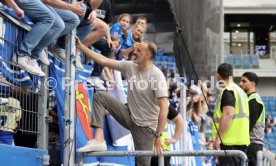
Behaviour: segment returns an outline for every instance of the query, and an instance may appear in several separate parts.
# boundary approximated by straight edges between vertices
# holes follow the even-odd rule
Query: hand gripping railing
[[[194,150],[192,151],[168,151],[164,152],[162,156],[157,156],[158,158],[158,166],[164,166],[164,156],[225,156],[225,153],[227,153],[227,156],[239,156],[241,159],[241,163],[240,161],[241,166],[247,166],[247,157],[245,153],[239,150],[225,150],[227,151],[221,150]],[[86,157],[96,157],[104,156],[115,157],[140,156],[156,156],[153,151],[105,151],[101,152],[92,152],[82,153],[79,159],[79,166],[83,166],[83,159]]]

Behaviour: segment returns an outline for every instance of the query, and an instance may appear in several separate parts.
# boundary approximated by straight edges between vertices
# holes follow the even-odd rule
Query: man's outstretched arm
[[[118,67],[117,61],[106,57],[100,54],[96,53],[90,49],[80,42],[79,38],[77,36],[76,39],[76,47],[80,50],[89,58],[93,60],[97,63],[103,66],[106,66],[112,69],[117,69]]]

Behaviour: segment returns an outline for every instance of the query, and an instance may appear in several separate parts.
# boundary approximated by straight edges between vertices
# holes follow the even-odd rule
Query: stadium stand
[[[250,61],[249,56],[245,55],[243,57],[243,68],[245,69],[249,69],[250,67]]]
[[[233,65],[234,67],[235,60],[233,55],[227,55],[226,58],[225,62]]]
[[[242,56],[240,55],[234,55],[235,60],[234,67],[237,68],[242,68]]]
[[[259,57],[256,55],[252,55],[250,56],[252,67],[255,68],[259,68]]]
[[[260,64],[258,55],[247,55],[249,54],[239,55],[228,54],[226,55],[225,56],[225,62],[230,64],[235,67],[233,68],[240,69],[249,69],[253,68],[256,69],[260,67]]]

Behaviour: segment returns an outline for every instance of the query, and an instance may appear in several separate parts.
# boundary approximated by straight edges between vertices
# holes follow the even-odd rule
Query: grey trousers
[[[93,113],[91,126],[94,127],[104,128],[104,117],[107,113],[108,112],[124,127],[130,131],[133,137],[135,149],[138,150],[152,150],[153,148],[153,141],[154,139],[153,130],[148,127],[145,127],[137,126],[133,120],[132,120],[128,106],[120,102],[105,92],[97,92],[94,96],[93,105],[94,111]],[[150,164],[151,157],[147,157],[137,157],[136,160],[136,165],[141,166],[149,166]]]

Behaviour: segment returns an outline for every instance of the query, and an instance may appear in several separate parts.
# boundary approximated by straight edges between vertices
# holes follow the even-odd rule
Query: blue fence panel
[[[48,155],[48,152],[44,150],[42,150],[27,148],[20,147],[1,144],[0,145],[0,165],[3,166],[43,166],[43,163],[42,158],[44,155]]]

